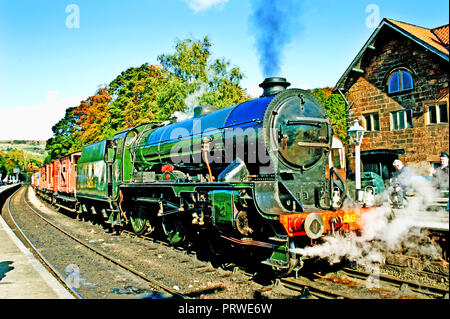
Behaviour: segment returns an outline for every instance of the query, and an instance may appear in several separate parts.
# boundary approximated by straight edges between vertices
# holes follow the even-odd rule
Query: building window
[[[448,108],[447,103],[441,103],[443,104],[428,105],[427,108],[427,124],[429,124],[448,123]]]
[[[379,114],[377,113],[369,113],[371,114],[367,114],[363,115],[363,126],[366,130],[367,131],[379,131],[380,129],[379,118]]]
[[[410,72],[406,71],[407,70],[399,69],[401,70],[397,70],[390,75],[387,82],[387,87],[388,93],[396,93],[404,91],[413,89],[414,87],[413,78]]]
[[[391,130],[397,130],[401,129],[412,128],[413,127],[412,122],[412,110],[402,110],[400,111],[393,112],[390,114],[391,124]]]

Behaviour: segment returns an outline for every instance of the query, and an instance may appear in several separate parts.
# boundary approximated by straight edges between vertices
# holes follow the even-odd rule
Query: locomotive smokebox
[[[259,87],[263,88],[263,93],[261,97],[274,95],[284,90],[289,86],[290,86],[290,83],[286,81],[286,79],[282,77],[269,77],[264,80],[260,85],[259,83]]]

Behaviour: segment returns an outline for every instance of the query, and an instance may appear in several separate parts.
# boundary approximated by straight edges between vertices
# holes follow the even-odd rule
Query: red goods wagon
[[[53,166],[52,177],[51,190],[54,191],[60,192],[61,184],[61,179],[62,181],[61,174],[61,159],[57,159],[52,162]]]
[[[38,189],[41,190],[46,188],[45,186],[47,182],[46,177],[46,165],[39,167],[39,178]]]
[[[78,160],[81,155],[81,152],[77,152],[69,155],[56,161],[55,162],[55,171],[59,174],[55,175],[56,189],[59,193],[76,194],[76,170],[75,168],[77,164]]]
[[[76,168],[78,161],[81,156],[81,151],[77,152],[70,155],[71,157],[71,164],[69,168],[69,179],[68,177],[69,182],[69,186],[68,188],[70,193],[76,194],[76,187],[77,179]]]
[[[54,164],[55,163],[51,162],[45,165],[46,175],[46,182],[44,186],[44,189],[48,191],[53,191],[54,189],[54,177],[53,173],[54,169],[53,170]]]

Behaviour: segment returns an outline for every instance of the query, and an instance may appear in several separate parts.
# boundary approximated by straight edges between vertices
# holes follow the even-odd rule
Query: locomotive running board
[[[220,235],[220,237],[229,241],[242,245],[254,246],[266,248],[275,249],[279,247],[279,245],[272,244],[265,242],[252,240],[250,239],[239,239],[231,237],[227,237],[223,235]]]

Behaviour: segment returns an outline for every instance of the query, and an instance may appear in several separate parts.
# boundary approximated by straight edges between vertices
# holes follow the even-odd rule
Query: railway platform
[[[17,237],[7,224],[0,214],[0,299],[75,299],[51,274],[34,256]],[[0,186],[0,194],[9,188],[5,186]],[[2,205],[0,204],[0,210]]]

